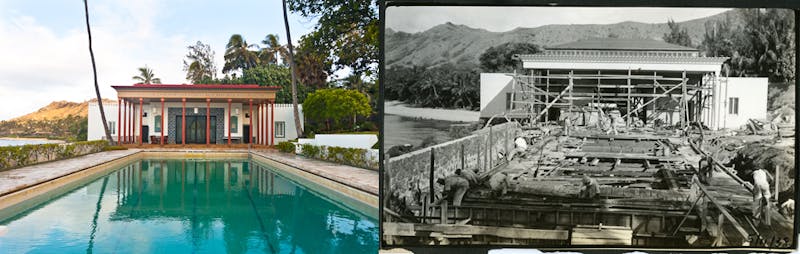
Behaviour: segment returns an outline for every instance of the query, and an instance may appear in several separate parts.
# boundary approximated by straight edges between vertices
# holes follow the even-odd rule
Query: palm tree
[[[133,76],[132,79],[136,80],[143,84],[160,84],[161,82],[160,78],[156,78],[152,70],[146,66],[138,68],[140,74],[137,76]]]
[[[225,56],[224,54],[225,63],[222,70],[223,73],[227,73],[233,70],[241,69],[242,71],[256,66],[258,62],[258,58],[256,52],[249,50],[258,46],[256,45],[249,45],[240,34],[233,34],[230,38],[226,46]]]
[[[278,35],[272,34],[268,34],[262,42],[266,46],[259,51],[258,56],[262,64],[272,63],[277,65],[279,57],[286,65],[288,59],[287,55],[288,53],[286,47],[280,44]]]
[[[113,142],[105,115],[104,111],[103,102],[100,94],[97,76],[96,64],[92,47],[92,40],[90,26],[89,21],[88,4],[87,0],[84,0],[85,16],[87,31],[89,46],[90,57],[92,62],[93,77],[94,81],[94,86],[97,99],[102,122],[106,136],[106,138],[109,142]]]
[[[303,130],[301,126],[301,122],[299,116],[298,104],[297,93],[297,89],[295,69],[295,65],[293,59],[293,47],[291,38],[286,5],[286,0],[282,0],[283,10],[283,16],[286,30],[288,47],[289,59],[288,57],[291,72],[292,84],[292,99],[294,118],[296,131],[299,136],[303,136]]]

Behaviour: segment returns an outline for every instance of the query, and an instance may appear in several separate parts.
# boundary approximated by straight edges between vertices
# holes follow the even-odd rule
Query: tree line
[[[530,43],[505,43],[487,49],[479,58],[480,66],[459,66],[448,64],[432,67],[410,66],[397,66],[387,69],[384,76],[386,80],[384,94],[387,100],[397,100],[417,106],[441,108],[455,108],[477,110],[480,105],[480,96],[479,85],[481,72],[513,72],[517,64],[511,57],[516,54],[533,54],[541,52],[541,46]]]
[[[186,73],[186,80],[196,84],[258,84],[262,86],[277,86],[281,87],[276,96],[276,103],[293,103],[293,93],[297,98],[296,103],[305,105],[306,98],[325,97],[323,101],[334,102],[341,99],[343,103],[351,103],[337,92],[328,90],[349,90],[363,95],[367,102],[353,107],[358,109],[355,119],[349,110],[344,118],[370,122],[376,120],[378,93],[377,77],[378,49],[378,0],[359,0],[355,1],[339,0],[284,0],[286,9],[305,18],[317,20],[317,24],[311,32],[300,39],[299,45],[281,44],[279,36],[275,34],[268,34],[258,43],[251,43],[239,33],[231,35],[224,49],[224,63],[221,70],[224,76],[217,77],[217,67],[213,61],[215,53],[211,46],[200,41],[187,47],[188,51],[183,61],[183,69]],[[306,125],[314,131],[333,131],[352,130],[356,127],[367,126],[369,130],[377,130],[376,124],[359,124],[355,122],[348,126],[338,124],[321,126],[316,123],[341,122],[350,122],[332,118],[335,112],[316,112],[310,106],[304,106],[308,120]],[[154,76],[153,71],[145,66],[139,69],[139,74],[133,79],[141,83],[160,83],[159,79]],[[350,70],[350,74],[342,78],[332,78],[333,73],[342,69]],[[297,84],[293,85],[292,79],[297,78]],[[359,99],[359,103],[365,102]]]

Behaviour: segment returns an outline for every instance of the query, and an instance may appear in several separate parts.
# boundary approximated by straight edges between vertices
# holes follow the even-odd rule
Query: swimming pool
[[[50,199],[0,221],[0,249],[4,253],[259,253],[376,253],[378,246],[377,209],[300,177],[252,159],[221,160],[215,159],[142,159],[88,179],[77,187],[62,191]]]

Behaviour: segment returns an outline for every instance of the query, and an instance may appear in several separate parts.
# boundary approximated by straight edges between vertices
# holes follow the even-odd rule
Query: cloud
[[[8,119],[31,112],[55,100],[83,101],[95,97],[86,31],[82,13],[67,12],[64,22],[75,23],[70,30],[58,31],[39,22],[36,18],[11,11],[11,15],[0,17],[0,38],[14,38],[0,40],[0,93],[0,119]],[[103,98],[116,98],[116,94],[110,85],[127,85],[133,83],[131,77],[137,74],[135,69],[146,64],[165,82],[184,83],[185,79],[181,63],[188,41],[184,36],[160,34],[155,25],[159,5],[154,1],[124,1],[116,3],[99,4],[95,7],[90,6],[90,17],[99,84]]]

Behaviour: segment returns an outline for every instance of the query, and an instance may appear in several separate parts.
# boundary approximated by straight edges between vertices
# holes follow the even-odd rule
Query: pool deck
[[[141,151],[137,149],[130,149],[128,150],[122,150],[101,152],[68,159],[48,162],[4,171],[0,172],[0,196],[2,196],[32,186],[93,167],[110,161],[126,157]]]
[[[0,197],[29,187],[43,183],[111,161],[133,155],[139,152],[157,152],[166,151],[189,152],[209,152],[213,153],[224,152],[232,152],[247,153],[248,149],[228,149],[224,150],[195,148],[196,149],[164,148],[134,149],[102,152],[64,160],[43,163],[0,172]],[[379,176],[377,171],[332,163],[279,152],[271,149],[248,150],[252,153],[272,160],[352,187],[373,195],[378,196],[379,186]]]
[[[377,171],[317,160],[304,157],[292,154],[283,153],[273,150],[251,150],[252,153],[263,156],[267,158],[310,173],[338,182],[377,196],[379,195],[379,175]]]

